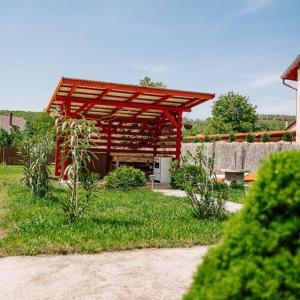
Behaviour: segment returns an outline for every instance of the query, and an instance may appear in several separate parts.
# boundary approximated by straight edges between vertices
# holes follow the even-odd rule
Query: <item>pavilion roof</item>
[[[281,77],[284,80],[290,80],[297,81],[297,69],[299,68],[300,64],[300,55],[298,55],[298,56],[287,69],[283,74]]]
[[[75,116],[81,114],[91,118],[104,119],[129,118],[141,120],[156,119],[165,112],[179,111],[186,112],[190,112],[192,107],[214,98],[214,94],[210,93],[194,92],[170,89],[145,87],[134,85],[114,83],[99,81],[86,80],[62,77],[57,86],[47,108],[48,113],[55,108],[62,108],[65,103],[69,103],[69,113]]]

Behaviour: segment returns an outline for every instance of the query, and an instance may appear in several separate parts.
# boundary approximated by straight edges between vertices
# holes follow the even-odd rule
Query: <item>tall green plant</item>
[[[63,180],[67,176],[66,184],[68,188],[69,196],[61,200],[61,204],[69,222],[69,223],[73,223],[83,216],[87,206],[97,185],[98,176],[89,173],[88,166],[96,157],[91,150],[91,148],[96,147],[95,140],[100,139],[100,134],[96,125],[96,121],[83,118],[77,119],[68,118],[56,112],[52,114],[55,118],[55,121],[57,136],[62,142],[61,146],[64,150],[65,157],[63,158],[69,163],[67,167],[61,175]],[[84,196],[82,197],[79,193],[81,185],[84,191]]]
[[[185,191],[196,216],[200,218],[210,219],[213,218],[223,218],[226,216],[225,205],[225,201],[227,198],[227,190],[225,186],[221,187],[217,180],[216,174],[214,170],[215,162],[215,142],[210,156],[204,154],[204,146],[203,144],[197,147],[196,155],[192,155],[189,151],[183,158],[182,163],[183,170],[192,170],[192,172],[184,172],[184,176],[181,177],[182,180],[181,185]]]
[[[18,145],[19,152],[24,165],[23,170],[24,175],[22,179],[25,183],[31,190],[33,195],[36,197],[42,198],[46,196],[49,191],[51,187],[49,178],[50,172],[48,166],[51,160],[51,154],[53,150],[53,146],[52,137],[49,135],[42,135],[44,136],[25,137]]]

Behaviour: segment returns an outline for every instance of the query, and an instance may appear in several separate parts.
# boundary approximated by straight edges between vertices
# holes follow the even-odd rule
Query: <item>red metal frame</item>
[[[101,139],[96,142],[96,147],[93,151],[107,154],[122,153],[138,154],[150,156],[168,155],[179,161],[180,157],[182,134],[182,118],[183,112],[190,112],[192,107],[214,98],[214,94],[183,91],[112,83],[65,78],[62,77],[47,107],[47,113],[57,106],[67,117],[74,118],[84,117],[96,120],[101,133]],[[61,148],[61,141],[57,140],[55,160],[55,175],[60,176],[67,164],[63,157],[66,150]]]

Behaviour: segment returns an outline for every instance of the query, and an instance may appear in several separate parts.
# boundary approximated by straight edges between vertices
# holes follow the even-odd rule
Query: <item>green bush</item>
[[[195,143],[200,143],[201,141],[201,139],[199,138],[194,138],[193,141]]]
[[[205,135],[204,138],[204,142],[211,142],[211,138],[209,136]]]
[[[248,133],[246,136],[246,141],[249,143],[253,143],[255,140],[255,138],[253,134],[252,133]]]
[[[229,142],[233,142],[237,139],[236,138],[235,134],[231,133],[230,135],[229,133]]]
[[[198,178],[201,174],[201,171],[198,166],[194,165],[184,165],[180,167],[177,167],[177,162],[172,162],[172,165],[170,169],[171,177],[171,184],[170,182],[171,187],[175,189],[179,189],[183,190],[185,182],[188,181],[192,182],[193,184],[197,184],[198,180]]]
[[[146,179],[144,174],[141,170],[126,166],[121,166],[108,174],[104,179],[105,183],[105,186],[109,189],[115,189],[126,190],[131,189],[137,187],[144,186],[145,184]]]
[[[283,139],[283,140],[288,142],[292,142],[293,137],[291,132],[286,132],[285,134],[284,132]]]
[[[219,136],[214,136],[213,139],[215,141],[221,141],[221,137]]]
[[[197,299],[270,299],[274,300],[285,299],[300,299],[300,241],[299,237],[300,227],[300,191],[299,187],[300,177],[300,153],[295,151],[288,151],[271,155],[269,159],[265,161],[258,175],[258,179],[250,189],[242,211],[232,218],[226,228],[223,243],[219,246],[211,250],[205,258],[196,275],[192,286],[184,300]]]
[[[269,134],[265,133],[261,136],[261,139],[264,144],[265,143],[270,141],[270,137]]]

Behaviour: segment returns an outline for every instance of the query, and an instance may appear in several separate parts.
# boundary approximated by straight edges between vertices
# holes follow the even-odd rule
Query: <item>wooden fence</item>
[[[22,163],[21,157],[16,147],[0,147],[0,164],[15,165],[21,165]],[[54,151],[51,156],[51,162],[54,162],[55,158],[54,153]]]

